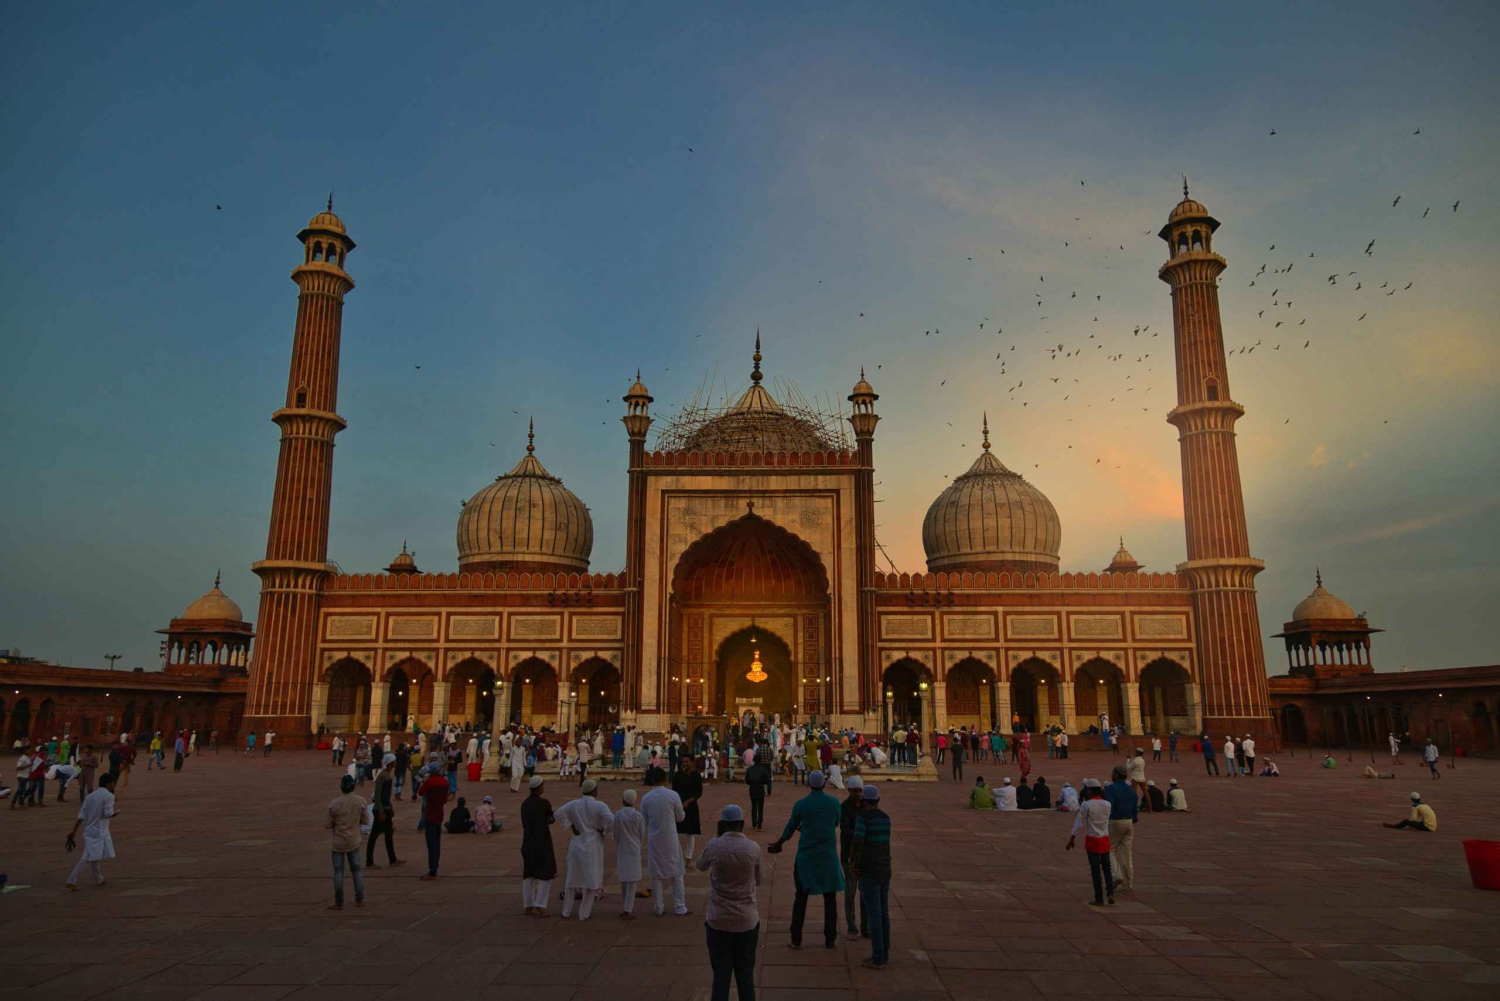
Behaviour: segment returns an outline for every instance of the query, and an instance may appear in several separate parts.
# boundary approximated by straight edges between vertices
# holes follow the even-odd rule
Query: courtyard
[[[1063,851],[1074,815],[1051,812],[975,813],[964,808],[967,787],[979,773],[995,784],[1016,767],[969,763],[964,782],[883,783],[883,806],[894,820],[893,965],[879,973],[860,967],[869,945],[842,939],[832,952],[820,947],[821,906],[813,901],[803,950],[788,949],[792,853],[766,857],[758,979],[762,998],[805,1001],[1087,997],[1298,999],[1494,998],[1500,990],[1500,894],[1471,888],[1460,840],[1500,837],[1500,811],[1493,798],[1500,762],[1461,759],[1436,782],[1410,757],[1394,781],[1363,780],[1364,753],[1328,772],[1300,752],[1276,756],[1282,779],[1204,779],[1201,760],[1147,766],[1159,786],[1176,776],[1187,792],[1191,813],[1142,816],[1134,845],[1138,886],[1109,909],[1093,909],[1084,853]],[[419,882],[424,854],[411,801],[397,803],[397,848],[409,865],[366,872],[367,906],[330,912],[329,837],[321,823],[340,774],[322,753],[285,751],[249,758],[227,751],[190,757],[182,773],[134,770],[112,829],[119,858],[104,864],[109,885],[67,894],[61,885],[75,858],[62,849],[77,802],[3,813],[5,892],[2,998],[232,1001],[523,998],[533,1001],[707,999],[709,976],[702,926],[708,876],[688,874],[690,917],[653,917],[642,899],[634,922],[618,921],[612,847],[607,854],[607,892],[588,923],[561,920],[556,899],[546,920],[520,915],[518,796],[501,783],[462,786],[471,808],[493,794],[506,828],[494,836],[445,836],[440,881]],[[1064,762],[1036,762],[1053,789],[1106,773],[1118,758],[1085,751]],[[1440,817],[1436,835],[1382,829],[1380,822],[1402,819],[1410,790],[1420,790]],[[702,808],[706,832],[726,801],[745,802],[743,785],[710,785]],[[775,838],[798,791],[777,785],[760,844]],[[553,780],[547,794],[557,807],[575,788]],[[622,783],[605,782],[600,797],[618,809]],[[564,864],[567,838],[554,832],[559,861]]]

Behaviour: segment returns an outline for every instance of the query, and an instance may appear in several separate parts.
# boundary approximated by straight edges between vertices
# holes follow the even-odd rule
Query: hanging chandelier
[[[763,670],[763,666],[759,657],[758,648],[753,652],[753,658],[750,671],[745,675],[746,679],[753,683],[760,683],[768,679],[769,675]]]

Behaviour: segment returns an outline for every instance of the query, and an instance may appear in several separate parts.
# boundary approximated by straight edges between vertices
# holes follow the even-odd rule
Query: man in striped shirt
[[[872,956],[861,964],[873,969],[883,969],[890,960],[890,919],[888,907],[888,894],[892,874],[890,851],[891,821],[879,806],[880,794],[878,786],[870,782],[861,789],[861,808],[856,818],[850,849],[851,870],[859,882],[860,897],[868,917],[869,936],[872,944]]]

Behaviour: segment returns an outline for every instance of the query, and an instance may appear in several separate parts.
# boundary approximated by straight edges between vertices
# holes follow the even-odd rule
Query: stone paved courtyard
[[[792,855],[768,856],[758,980],[763,998],[829,1001],[848,998],[953,999],[1088,996],[1359,999],[1500,997],[1500,894],[1471,889],[1459,839],[1500,836],[1499,762],[1463,760],[1436,782],[1410,761],[1395,782],[1361,780],[1358,754],[1329,773],[1304,756],[1281,756],[1283,779],[1205,779],[1196,759],[1148,769],[1161,784],[1175,774],[1189,794],[1191,814],[1143,817],[1134,850],[1140,887],[1107,912],[1090,909],[1086,859],[1062,851],[1073,816],[1054,813],[973,814],[954,784],[885,784],[885,806],[896,824],[892,967],[881,973],[860,968],[868,944],[843,941],[827,952],[812,933],[802,951],[787,948]],[[701,925],[707,876],[688,876],[690,918],[653,918],[640,900],[635,923],[618,921],[614,883],[588,923],[540,920],[520,916],[517,797],[496,783],[462,789],[473,807],[486,790],[495,795],[508,829],[495,837],[445,837],[441,881],[420,882],[422,848],[411,803],[398,804],[398,849],[411,864],[367,873],[367,907],[330,913],[328,834],[319,827],[338,775],[321,753],[280,751],[271,759],[209,754],[190,759],[183,774],[136,771],[121,796],[108,886],[65,893],[61,885],[74,859],[61,849],[77,804],[0,813],[5,832],[0,863],[14,888],[0,898],[4,998],[233,1001],[512,998],[534,1001],[707,998],[709,977]],[[1379,821],[1400,819],[1410,789],[1421,789],[1441,818],[1436,836],[1381,829]],[[1039,767],[1052,786],[1105,772],[1117,759],[1087,752]],[[787,816],[794,790],[782,786],[769,803],[764,845]],[[724,802],[743,799],[743,786],[719,786],[705,795],[705,828]],[[1012,769],[982,763],[967,770],[994,781]],[[611,782],[601,790],[615,808],[622,786]],[[568,790],[554,781],[549,798],[560,805]]]

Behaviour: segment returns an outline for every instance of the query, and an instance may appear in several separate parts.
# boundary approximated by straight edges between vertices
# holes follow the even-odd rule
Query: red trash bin
[[[1462,842],[1474,887],[1478,889],[1500,890],[1500,841],[1473,839],[1464,839]]]
[[[467,764],[467,773],[469,782],[476,782],[480,781],[481,769],[481,762],[471,762]]]

